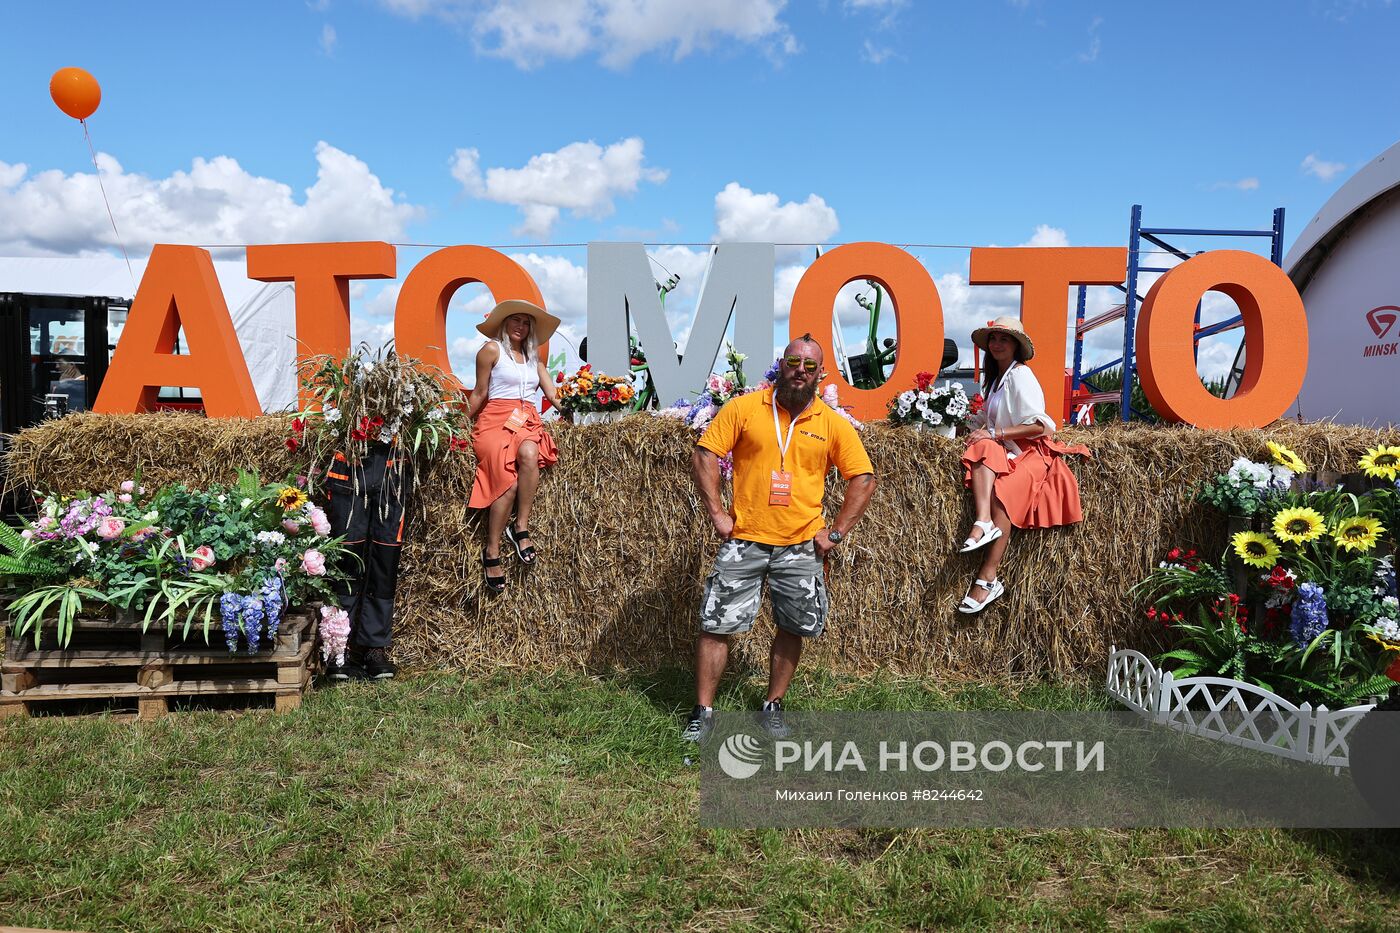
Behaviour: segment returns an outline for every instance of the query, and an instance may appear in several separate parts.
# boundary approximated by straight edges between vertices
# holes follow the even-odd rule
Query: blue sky
[[[609,239],[702,244],[720,239],[965,244],[1124,245],[1130,204],[1143,203],[1149,224],[1265,227],[1275,206],[1288,209],[1288,242],[1350,173],[1397,140],[1392,113],[1400,83],[1393,61],[1400,9],[1388,2],[1110,4],[1009,0],[964,4],[879,0],[583,0],[573,3],[478,0],[319,0],[270,3],[16,4],[6,11],[7,52],[0,65],[0,255],[82,255],[114,248],[79,127],[49,101],[47,79],[59,66],[81,65],[101,81],[105,99],[90,125],[119,227],[136,255],[155,242],[231,243],[372,238],[401,243],[537,244],[516,250],[576,336],[582,333],[584,250],[538,246]],[[950,336],[1015,303],[1015,290],[966,287],[966,251],[916,249],[942,290]],[[382,335],[394,292],[376,285],[356,290],[357,334]],[[703,247],[653,251],[684,278],[674,306],[680,322],[704,264]],[[791,251],[775,283],[781,314],[809,251]],[[453,322],[454,360],[470,356],[471,314]],[[400,279],[424,250],[400,249]],[[464,292],[458,303],[474,311],[486,298]],[[1223,345],[1204,366],[1217,367],[1230,353]]]

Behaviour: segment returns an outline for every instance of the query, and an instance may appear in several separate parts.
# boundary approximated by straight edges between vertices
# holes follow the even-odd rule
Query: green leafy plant
[[[75,620],[86,607],[106,603],[105,593],[90,586],[90,581],[76,580],[68,582],[43,586],[29,591],[12,602],[9,609],[15,637],[23,637],[32,627],[36,649],[42,642],[42,622],[48,618],[51,611],[56,631],[56,637],[60,647],[66,647],[70,642]]]

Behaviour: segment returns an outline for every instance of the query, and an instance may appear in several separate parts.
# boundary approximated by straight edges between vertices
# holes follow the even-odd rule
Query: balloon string
[[[103,201],[107,211],[111,225],[127,266],[133,289],[133,296],[137,288],[136,282],[128,254],[120,236],[105,190],[102,180],[101,171],[96,158],[95,152],[85,119],[80,121],[90,152]]]

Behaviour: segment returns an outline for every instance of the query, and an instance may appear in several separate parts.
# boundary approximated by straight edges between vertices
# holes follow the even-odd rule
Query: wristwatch
[[[828,531],[828,537],[830,542],[834,545],[838,545],[843,541],[845,536],[839,531],[833,529]]]

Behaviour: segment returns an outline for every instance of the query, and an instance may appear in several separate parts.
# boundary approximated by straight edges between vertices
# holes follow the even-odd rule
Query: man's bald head
[[[816,360],[820,364],[824,362],[824,356],[820,344],[808,333],[793,339],[785,348],[783,354],[785,356],[793,355]]]

